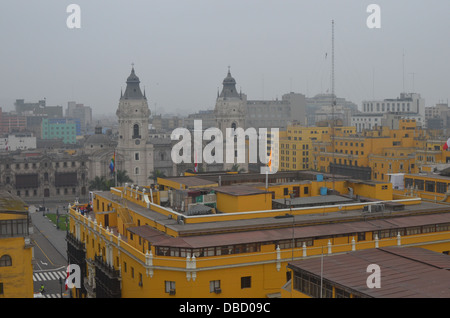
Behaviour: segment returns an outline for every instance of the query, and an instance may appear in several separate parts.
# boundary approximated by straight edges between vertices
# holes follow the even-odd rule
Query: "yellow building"
[[[332,131],[334,131],[334,136],[342,136],[348,134],[354,134],[356,130],[356,127],[305,127],[298,125],[289,125],[286,130],[279,133],[279,143],[280,147],[279,152],[279,171],[302,170],[310,170],[314,168],[313,161],[314,161],[313,148],[313,143],[324,142],[329,144]]]
[[[29,228],[31,224],[30,218],[28,212],[28,206],[19,198],[7,192],[1,192],[0,195],[0,298],[33,298],[33,292],[32,246],[29,237]]]
[[[334,136],[334,142],[313,142],[314,169],[319,171],[345,175],[359,179],[380,181],[384,182],[389,181],[388,174],[401,172],[408,173],[413,173],[417,172],[416,157],[417,149],[421,149],[424,144],[424,131],[418,128],[414,120],[404,119],[399,121],[399,129],[392,129],[382,126],[356,134],[352,132]]]
[[[376,247],[396,245],[406,246],[415,245],[439,252],[450,251],[450,205],[437,202],[424,202],[414,196],[393,201],[392,184],[384,182],[350,180],[309,172],[292,172],[282,172],[272,175],[266,184],[264,175],[258,174],[223,175],[216,186],[217,175],[201,176],[207,186],[196,188],[180,188],[180,184],[198,183],[186,177],[167,181],[163,190],[128,186],[93,193],[93,211],[84,213],[84,205],[73,205],[70,211],[70,231],[67,236],[69,263],[81,265],[82,287],[73,291],[76,297],[226,297],[280,297],[288,275],[286,267],[290,261],[306,259],[325,253],[330,254]],[[294,192],[294,186],[302,190]]]

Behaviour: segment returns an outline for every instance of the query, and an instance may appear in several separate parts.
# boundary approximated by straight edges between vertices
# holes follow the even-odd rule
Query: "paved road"
[[[56,226],[40,212],[35,212],[34,206],[30,206],[30,214],[33,225],[33,233],[31,236],[34,246],[34,259],[33,270],[34,292],[37,294],[42,283],[45,289],[44,297],[49,298],[61,298],[61,294],[65,298],[69,297],[68,292],[65,291],[65,280],[67,264],[67,244],[65,240],[66,232],[61,230],[56,229]],[[50,208],[51,213],[55,212]]]

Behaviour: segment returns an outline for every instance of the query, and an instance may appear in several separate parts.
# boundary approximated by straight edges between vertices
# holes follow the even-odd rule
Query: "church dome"
[[[131,73],[128,77],[126,83],[127,84],[126,89],[124,94],[121,94],[121,99],[131,99],[135,100],[146,99],[145,93],[143,96],[139,85],[140,83],[139,77],[135,74],[134,66],[133,65],[131,72]]]
[[[85,142],[85,149],[89,150],[90,149],[94,150],[107,148],[111,145],[111,140],[109,136],[103,134],[102,131],[102,127],[97,126],[95,129],[95,134],[88,137]]]
[[[223,85],[235,85],[236,83],[235,79],[232,77],[230,72],[229,70],[227,76],[223,81]]]
[[[131,73],[127,79],[127,83],[140,83],[139,77],[135,74],[135,71],[133,66],[131,72]]]
[[[228,73],[226,78],[223,81],[223,88],[221,93],[219,97],[226,99],[232,98],[233,99],[237,98],[240,99],[240,95],[236,90],[236,82],[234,78],[231,75],[230,69],[228,69]]]

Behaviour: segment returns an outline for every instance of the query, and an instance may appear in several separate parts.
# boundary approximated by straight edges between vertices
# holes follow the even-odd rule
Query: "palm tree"
[[[95,179],[91,180],[89,183],[89,189],[92,190],[103,190],[101,191],[109,190],[111,183],[110,185],[110,180],[108,180],[103,176],[100,177],[96,176]]]
[[[128,175],[126,170],[117,170],[117,186],[121,186],[123,184],[127,182],[130,183],[134,182],[133,181]],[[113,179],[112,184],[114,184],[114,180]],[[113,177],[114,179],[114,174]]]
[[[153,179],[155,184],[157,181],[158,176],[160,178],[164,178],[166,177],[165,173],[157,169],[155,169],[151,174],[149,177],[149,179]]]
[[[240,173],[245,172],[245,168],[239,168],[239,165],[237,164],[233,164],[232,168],[226,171],[236,172]]]

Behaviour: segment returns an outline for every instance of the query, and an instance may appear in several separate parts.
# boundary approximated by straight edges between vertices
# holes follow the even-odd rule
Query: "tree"
[[[239,168],[239,165],[237,164],[233,164],[232,168],[226,171],[236,172],[240,173],[245,172],[245,168]]]
[[[117,186],[120,186],[125,183],[133,183],[133,181],[128,175],[126,170],[116,170],[118,171],[113,173],[117,173]],[[116,183],[115,182],[114,178],[115,178],[114,174],[113,177],[112,184]]]
[[[109,190],[111,184],[110,180],[107,179],[103,176],[100,177],[96,176],[95,179],[91,180],[89,183],[89,190],[100,190],[102,191]]]
[[[149,179],[153,179],[155,184],[156,184],[158,176],[160,178],[164,178],[166,177],[165,173],[157,169],[155,169],[151,174],[149,177]]]

